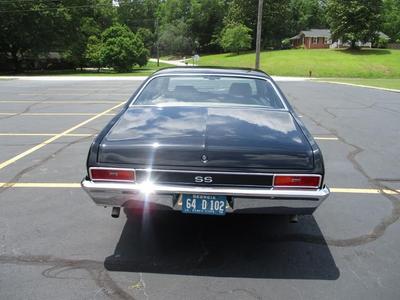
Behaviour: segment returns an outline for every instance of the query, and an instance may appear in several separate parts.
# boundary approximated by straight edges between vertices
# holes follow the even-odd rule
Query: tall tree
[[[389,36],[390,37],[392,41],[397,42],[396,41],[400,42],[400,0],[384,0],[383,24],[383,32]]]
[[[214,36],[218,35],[223,27],[223,21],[226,11],[225,1],[219,0],[192,0],[191,5],[189,23],[190,30],[192,34],[192,39],[198,44],[200,49],[195,49],[204,52],[215,51],[219,49],[214,43]]]
[[[156,16],[161,0],[118,0],[119,5],[117,11],[118,9],[118,19],[120,23],[127,25],[134,33],[140,28],[146,28],[154,33],[155,29],[155,24]]]
[[[68,13],[64,7],[60,2],[40,0],[34,1],[23,1],[18,0],[14,1],[0,1],[0,52],[5,56],[11,55],[15,71],[21,71],[23,66],[21,63],[27,56],[32,57],[36,57],[40,54],[46,54],[52,49],[62,46],[63,42],[61,38],[64,34],[66,29],[65,25],[68,21]]]
[[[290,0],[277,0],[275,1],[267,0],[264,5],[263,22],[263,28],[265,28],[263,33],[264,47],[268,47],[279,48],[283,39],[289,35],[290,29],[290,18],[291,14],[290,7]]]
[[[381,28],[382,12],[383,4],[382,0],[328,0],[328,20],[332,33],[332,37],[335,39],[341,38],[345,41],[351,41],[351,48],[356,48],[356,41],[369,41],[375,38],[378,32]]]
[[[281,40],[291,34],[290,27],[291,14],[290,7],[290,0],[265,0],[263,9],[262,40],[263,47],[279,47],[281,43]],[[244,24],[252,30],[252,47],[255,47],[255,38],[256,30],[258,1],[250,0],[231,0],[225,20],[227,22],[233,19]]]
[[[194,43],[190,36],[189,31],[188,25],[184,22],[180,20],[175,22],[172,24],[167,24],[163,25],[160,31],[159,42],[161,48],[164,54],[182,55],[191,54],[194,49]]]
[[[180,23],[185,23],[187,27],[187,38],[191,40],[194,44],[200,45],[199,49],[195,49],[206,52],[218,50],[214,41],[214,37],[218,35],[223,26],[222,22],[226,11],[226,2],[229,0],[165,0],[160,5],[160,21],[161,27],[170,26],[181,27]]]
[[[323,1],[317,0],[291,0],[290,5],[292,26],[291,24],[291,34],[295,34],[302,30],[305,30],[313,28],[325,28],[328,26],[326,18],[326,6]]]
[[[37,0],[33,1],[23,0],[0,1],[0,52],[5,56],[11,56],[15,70],[20,70],[28,57],[30,61],[38,59],[39,55],[46,55],[52,51],[60,53],[70,63],[76,66],[84,66],[86,62],[85,55],[85,50],[89,35],[99,35],[103,30],[112,25],[115,20],[115,9],[112,5],[111,0]]]
[[[94,35],[98,36],[107,28],[116,22],[116,10],[113,6],[111,0],[90,0],[90,3],[86,0],[64,0],[63,3],[65,7],[72,7],[68,9],[69,18],[65,25],[67,29],[63,38],[65,45],[62,50],[65,59],[77,67],[84,67],[87,63],[85,52],[89,37]]]

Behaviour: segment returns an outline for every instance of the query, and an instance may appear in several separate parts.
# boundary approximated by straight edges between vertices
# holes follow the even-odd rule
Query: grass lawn
[[[396,79],[386,79],[364,78],[327,78],[325,79],[321,78],[321,80],[326,81],[334,82],[347,83],[362,85],[366,86],[379,87],[391,89],[395,89],[400,90],[400,78]]]
[[[147,76],[151,74],[155,71],[161,68],[167,67],[171,67],[173,65],[162,63],[157,68],[157,63],[149,61],[146,66],[142,67],[134,67],[130,73],[118,73],[111,69],[102,69],[99,73],[95,70],[82,70],[82,71],[78,69],[74,70],[54,70],[34,71],[30,71],[19,74],[0,74],[3,75],[9,75],[32,76],[57,75],[67,76],[65,75],[78,76]]]
[[[386,49],[365,49],[357,51],[344,50],[324,49],[307,50],[303,49],[294,49],[290,50],[265,51],[261,53],[261,69],[272,75],[289,76],[308,76],[311,69],[313,77],[332,77],[355,78],[400,78],[400,50]],[[254,69],[255,56],[254,52],[237,55],[233,54],[224,54],[208,55],[202,56],[199,63],[203,66],[249,67]]]

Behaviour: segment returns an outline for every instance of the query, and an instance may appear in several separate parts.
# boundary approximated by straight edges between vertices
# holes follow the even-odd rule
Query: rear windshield
[[[210,75],[211,76],[163,76],[157,77],[151,80],[139,95],[134,103],[136,105],[158,105],[163,106],[186,105],[208,105],[212,104],[221,105],[232,105],[261,106],[273,109],[283,109],[284,107],[272,84],[266,80],[253,78]]]

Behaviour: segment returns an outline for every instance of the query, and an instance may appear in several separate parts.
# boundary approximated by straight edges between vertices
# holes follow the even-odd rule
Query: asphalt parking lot
[[[140,84],[139,80],[77,81],[0,80],[0,299],[384,299],[400,299],[400,223],[400,94],[364,88],[313,82],[278,82],[281,87],[323,150],[327,173],[326,181],[332,189],[332,194],[313,216],[300,217],[299,224],[289,224],[283,218],[266,216],[189,217],[180,214],[127,219],[124,214],[118,219],[111,218],[109,209],[95,206],[78,185],[85,173],[85,159],[92,139]]]

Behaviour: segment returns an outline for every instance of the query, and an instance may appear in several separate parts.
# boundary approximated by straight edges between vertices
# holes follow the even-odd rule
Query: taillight
[[[318,188],[320,184],[321,176],[319,175],[275,175],[274,178],[274,182],[273,186],[276,187],[286,187],[295,188],[293,187],[302,188]]]
[[[90,177],[92,181],[106,181],[127,182],[134,182],[135,180],[135,170],[129,169],[107,168],[90,168],[89,173],[90,171]]]

